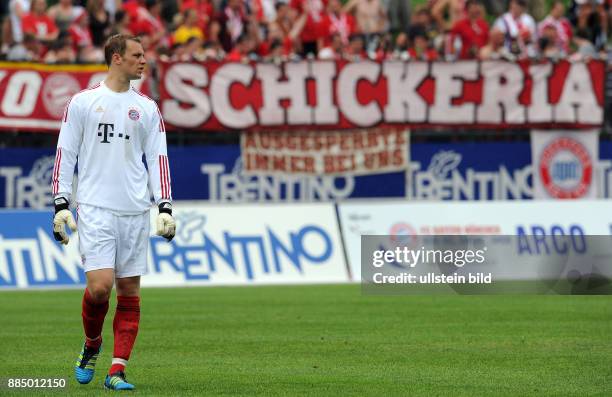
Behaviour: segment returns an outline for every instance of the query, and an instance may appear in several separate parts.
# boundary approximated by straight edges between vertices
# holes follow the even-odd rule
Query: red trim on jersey
[[[159,155],[159,160],[158,158],[160,177],[161,193],[161,197],[162,199],[165,198],[165,187],[163,171],[163,166],[162,164],[163,160],[163,156]]]
[[[170,199],[171,194],[170,177],[168,164],[168,160],[167,156],[159,155],[160,182],[161,186],[161,199]]]
[[[169,180],[167,170],[167,157],[165,156],[163,156],[163,160],[164,178],[166,186],[165,188],[166,194],[164,198],[168,199],[169,195]]]
[[[166,132],[165,128],[165,124],[164,123],[163,118],[160,111],[158,107],[156,105],[156,109],[160,120],[159,126],[160,130],[160,132]]]
[[[171,197],[171,185],[170,181],[169,164],[168,158],[166,155],[165,158],[166,174],[168,186],[168,195],[167,199],[170,199]]]
[[[61,148],[59,147],[58,146],[57,150],[53,173],[52,194],[55,195],[58,193],[59,179],[61,160]]]
[[[165,168],[167,183],[167,199],[170,199],[171,197],[171,187],[170,180],[169,165],[168,158],[169,157],[165,156]]]
[[[94,86],[84,89],[79,92],[80,93],[87,91],[96,89],[100,87],[100,82],[99,82],[94,85]]]
[[[63,122],[67,122],[68,113],[70,102],[71,104],[72,96],[68,101],[65,109],[64,112]]]
[[[167,156],[164,156],[164,169],[167,187],[166,186],[166,191],[167,195],[166,198],[169,199],[170,195],[170,183],[168,169],[168,160]]]
[[[158,107],[156,102],[154,100],[138,90],[132,86],[132,90],[139,95],[151,101],[155,104],[156,109],[160,119],[160,125],[159,123],[160,132],[166,132],[165,127],[165,123],[164,123],[162,115]]]
[[[87,88],[79,92],[80,93],[87,91],[96,89],[100,87],[101,85],[101,83],[99,82],[97,83],[93,86],[89,88]]]
[[[155,101],[151,98],[144,94],[135,88],[133,87],[132,86],[132,90],[135,92],[139,95],[155,103]]]
[[[67,122],[68,115],[69,111],[69,106],[71,102],[75,95],[79,94],[83,92],[95,89],[99,87],[100,85],[100,83],[98,83],[93,86],[80,91],[69,99],[67,103],[66,107],[64,111],[63,121],[66,122]]]

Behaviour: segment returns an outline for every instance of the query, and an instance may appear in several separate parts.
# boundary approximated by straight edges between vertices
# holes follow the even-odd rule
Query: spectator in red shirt
[[[72,40],[73,48],[77,54],[80,48],[85,47],[92,46],[93,44],[92,38],[91,34],[89,30],[89,20],[87,12],[82,11],[80,15],[78,15],[74,21],[69,25],[68,32]]]
[[[150,43],[151,46],[155,47],[159,46],[168,47],[169,45],[168,41],[164,39],[167,33],[161,16],[162,5],[160,0],[146,0],[145,5],[145,9],[141,11],[139,20],[135,27],[135,35],[145,35],[149,37]]]
[[[125,12],[129,15],[129,22],[128,27],[130,31],[134,32],[138,29],[138,25],[140,21],[142,13],[145,11],[144,4],[144,0],[128,0],[123,3],[122,7]]]
[[[103,51],[99,48],[94,47],[91,34],[89,30],[89,14],[84,10],[68,28],[68,32],[72,40],[75,52],[76,52],[78,61],[84,63],[102,63],[104,59]]]
[[[58,38],[59,30],[52,19],[46,15],[46,0],[34,0],[31,5],[30,13],[24,15],[22,19],[22,28],[24,33],[31,34],[38,40],[44,42],[50,42]]]
[[[345,45],[348,45],[349,39],[356,31],[356,25],[353,16],[342,10],[342,5],[340,0],[329,0],[328,5],[328,11],[323,18],[320,27],[321,31],[318,48],[322,48],[330,43],[332,35],[336,33],[339,34],[342,41]]]
[[[302,51],[301,55],[304,57],[311,56],[317,56],[319,40],[321,35],[321,23],[325,14],[326,0],[291,0],[289,5],[301,14],[306,13],[307,17],[305,24],[300,36],[302,47]]]
[[[476,59],[480,49],[488,43],[489,27],[487,23],[483,18],[483,9],[478,0],[468,0],[466,4],[467,13],[467,17],[457,21],[451,30],[449,51],[451,54],[455,52],[454,43],[456,38],[460,39],[461,49],[459,59]]]

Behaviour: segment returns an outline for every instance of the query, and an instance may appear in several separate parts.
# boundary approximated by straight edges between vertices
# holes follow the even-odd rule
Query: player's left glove
[[[157,232],[156,234],[166,238],[169,243],[173,239],[175,235],[176,225],[174,218],[172,216],[172,204],[169,202],[163,202],[158,205],[159,213],[157,219]]]
[[[68,244],[69,238],[65,230],[65,225],[67,225],[73,232],[77,230],[77,226],[72,214],[69,209],[69,203],[67,199],[63,197],[59,197],[54,200],[55,210],[55,215],[53,221],[53,233],[55,240],[60,242],[62,244]]]

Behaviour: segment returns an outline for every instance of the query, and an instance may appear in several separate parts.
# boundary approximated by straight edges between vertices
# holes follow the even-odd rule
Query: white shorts
[[[101,269],[110,268],[115,270],[115,277],[120,278],[139,276],[147,274],[147,265],[150,219],[149,211],[136,215],[118,215],[109,210],[80,203],[77,209],[77,220],[79,239],[79,248],[85,272]]]

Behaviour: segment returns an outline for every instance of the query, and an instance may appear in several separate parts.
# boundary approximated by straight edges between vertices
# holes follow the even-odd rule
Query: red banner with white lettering
[[[395,61],[376,62],[370,61],[356,62],[304,61],[284,64],[248,64],[232,63],[202,64],[186,63],[162,64],[160,105],[167,124],[180,128],[192,128],[208,130],[273,128],[286,129],[300,127],[339,129],[397,125],[410,127],[433,126],[508,127],[531,127],[548,128],[561,126],[572,127],[601,126],[603,119],[605,64],[598,61],[586,63],[522,63],[465,61],[452,63],[438,62],[434,63]]]
[[[159,63],[159,105],[169,129],[213,131],[241,130],[348,129],[377,126],[422,127],[442,126],[453,127],[461,126],[495,128],[576,128],[599,127],[603,124],[605,66],[604,62],[572,63],[564,61],[556,63],[511,63],[502,61],[423,62],[389,61],[381,62],[303,61],[280,64],[266,63]],[[57,131],[64,106],[70,96],[103,78],[107,69],[103,66],[58,66],[0,63],[0,129]],[[145,88],[142,80],[134,83]]]
[[[104,79],[107,73],[107,67],[103,65],[51,65],[28,63],[20,63],[0,62],[0,130],[23,131],[59,132],[61,118],[68,100],[76,93],[91,86]],[[133,81],[133,85],[144,88],[143,83],[147,80]]]

